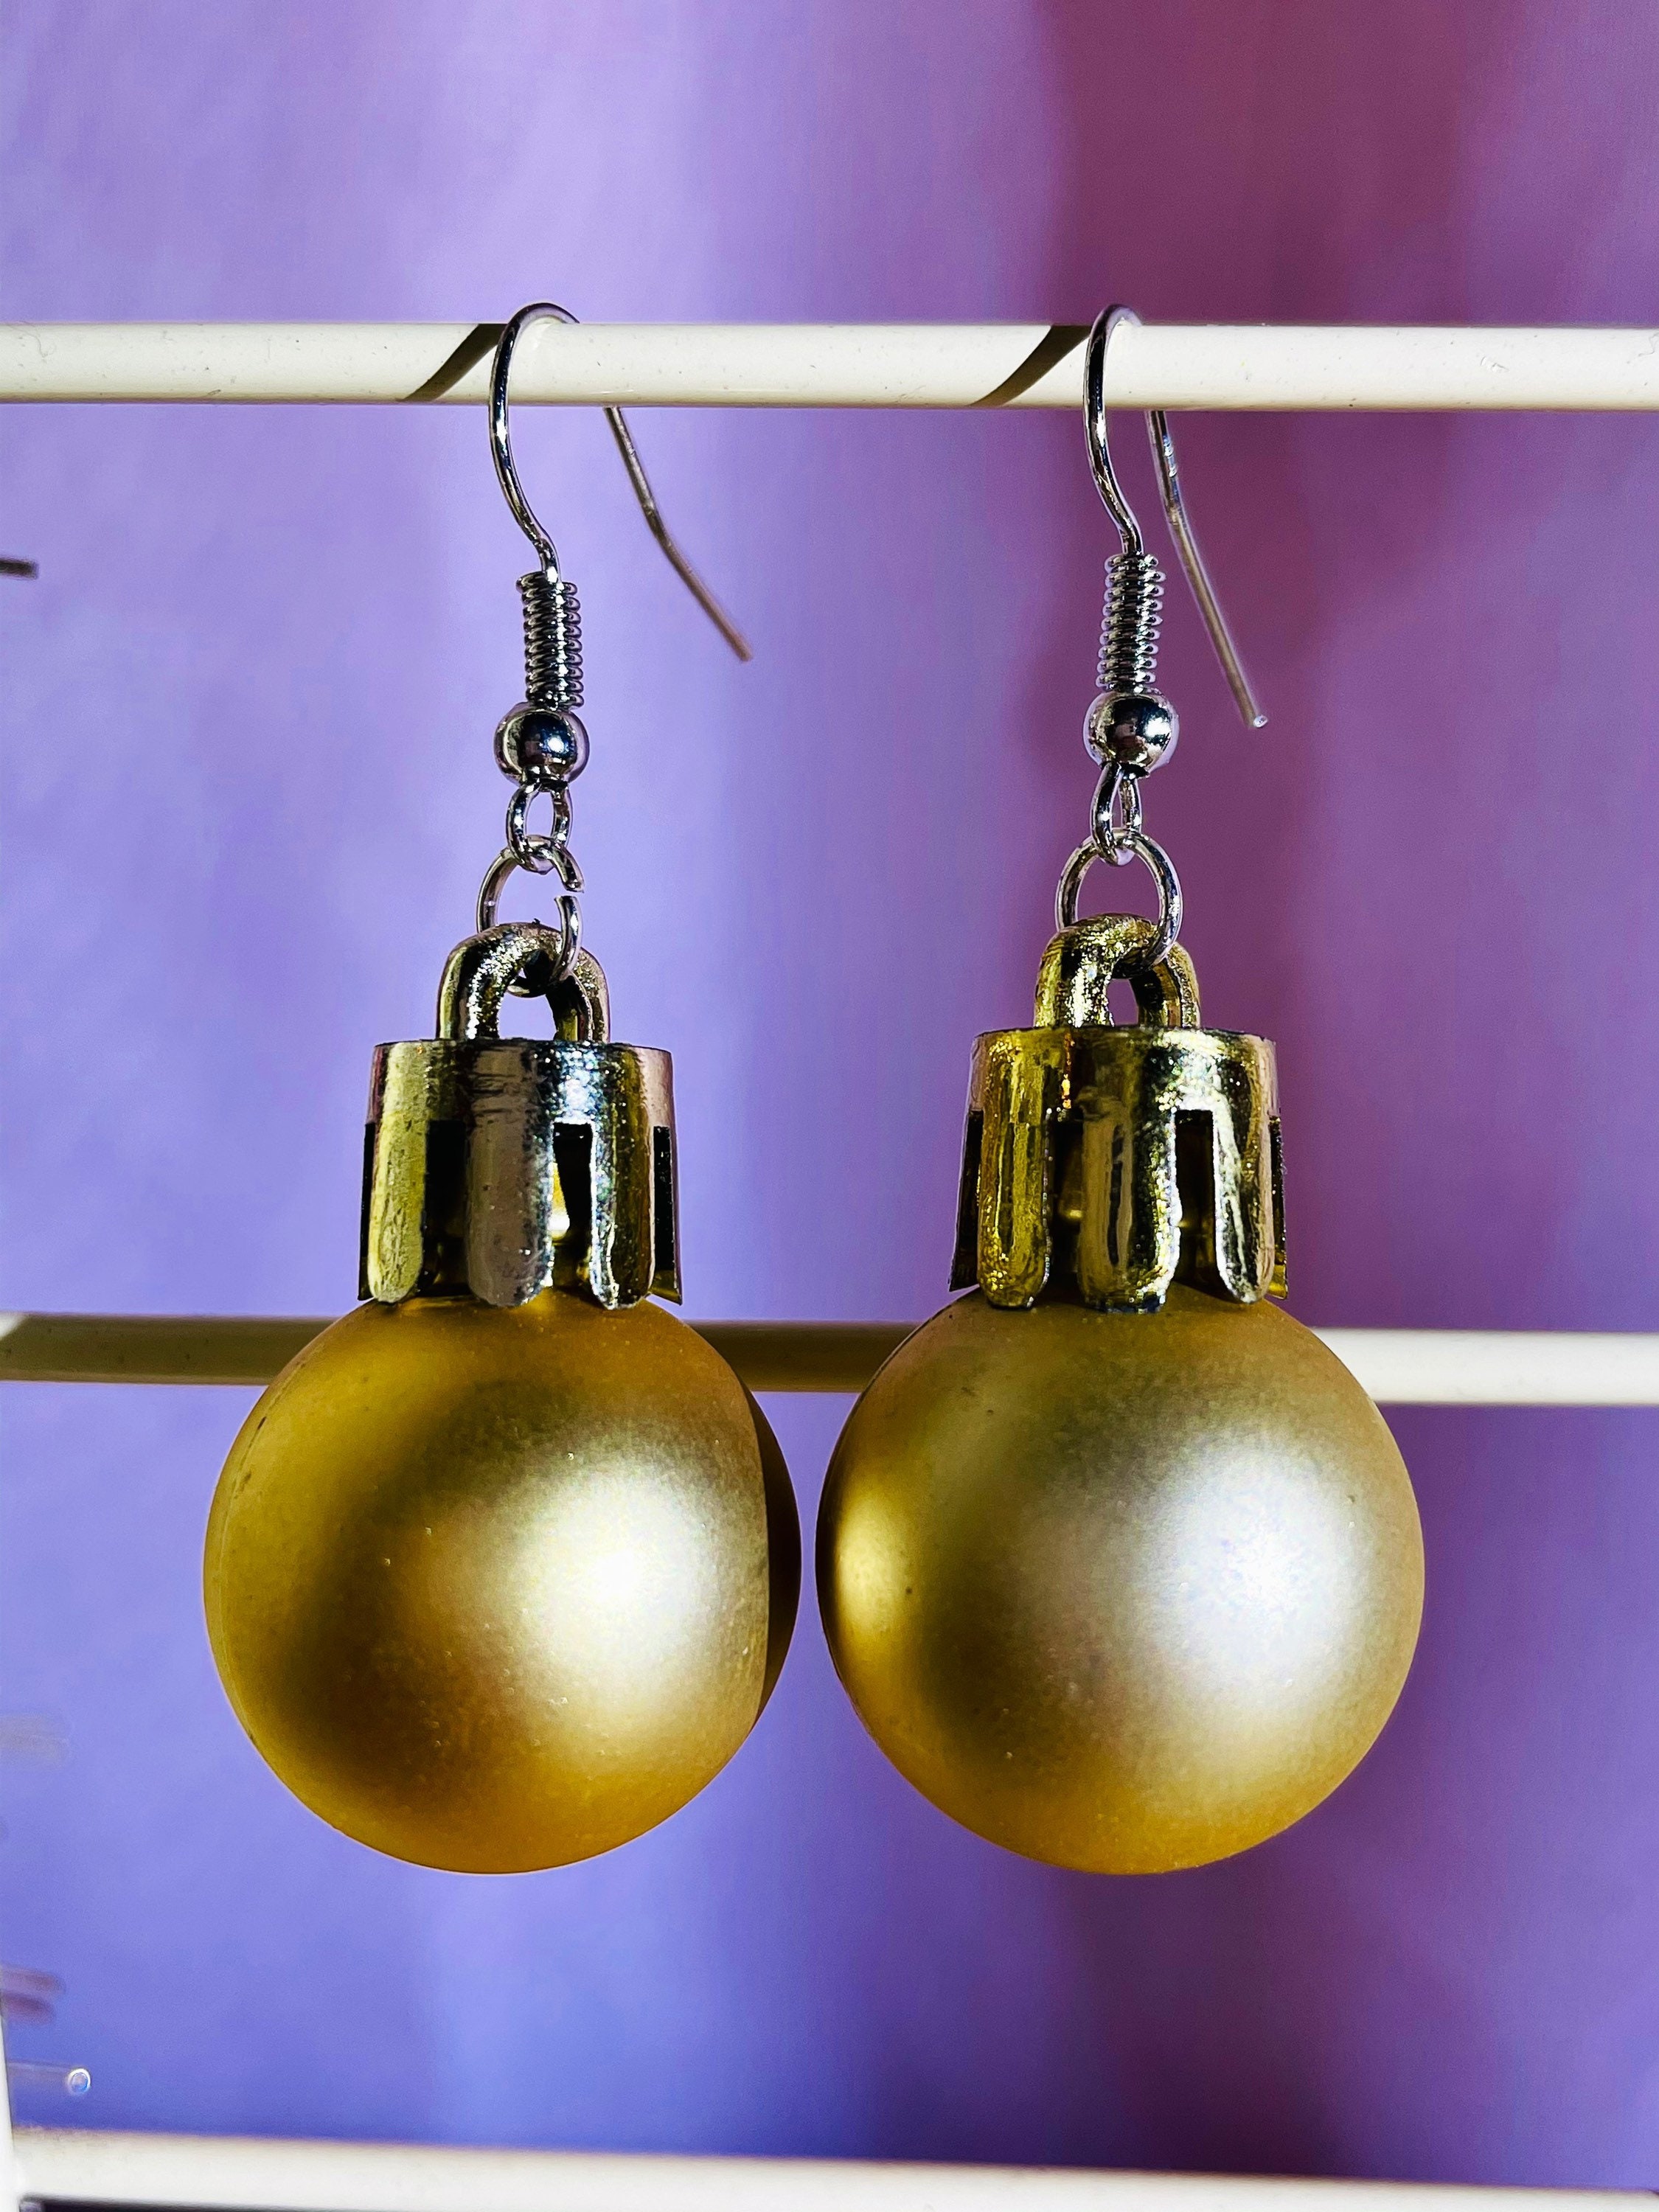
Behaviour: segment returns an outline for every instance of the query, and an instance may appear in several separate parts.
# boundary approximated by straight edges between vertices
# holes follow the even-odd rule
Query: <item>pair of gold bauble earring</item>
[[[1267,1297],[1284,1287],[1281,1180],[1272,1046],[1201,1026],[1172,869],[1139,824],[1139,779],[1173,749],[1174,714],[1152,684],[1159,577],[1135,535],[1109,566],[1108,625],[1088,742],[1103,770],[1091,834],[1068,866],[1030,1029],[981,1036],[974,1053],[952,1304],[902,1344],[853,1409],[826,1478],[817,1545],[820,1609],[838,1672],[866,1726],[900,1771],[942,1810],[997,1844],[1071,1868],[1139,1873],[1199,1864],[1273,1835],[1328,1795],[1375,1740],[1405,1680],[1421,1613],[1422,1547],[1410,1484],[1385,1425],[1346,1368]],[[212,1507],[204,1572],[210,1637],[227,1692],[253,1742],[296,1796],[339,1829],[394,1856],[461,1871],[516,1872],[574,1862],[641,1834],[701,1790],[745,1740],[778,1678],[795,1616],[801,1552],[789,1476],[763,1413],[713,1346],[650,1300],[680,1293],[669,1056],[611,1041],[605,977],[580,945],[568,786],[585,761],[575,599],[513,469],[505,401],[513,343],[544,304],[504,326],[490,413],[497,473],[542,562],[524,580],[529,682],[496,746],[517,787],[472,935],[446,964],[434,1040],[381,1046],[375,1057],[366,1163],[361,1305],[306,1347],[257,1404],[234,1446]],[[1074,914],[1087,866],[1139,855],[1160,880],[1159,922]],[[1091,334],[1086,414],[1094,472],[1121,530],[1127,514],[1105,452],[1103,368],[1116,310]],[[559,876],[558,925],[498,923],[495,902],[514,867]],[[549,1000],[552,1040],[499,1036],[509,993]],[[1133,986],[1139,1021],[1116,1027],[1107,997],[1115,980]],[[1165,501],[1193,557],[1169,452]],[[552,804],[551,833],[526,827],[537,795]]]

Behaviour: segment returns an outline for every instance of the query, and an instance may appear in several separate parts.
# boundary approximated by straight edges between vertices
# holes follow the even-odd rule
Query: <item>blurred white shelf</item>
[[[526,404],[718,407],[957,408],[1011,406],[1080,410],[1084,326],[1073,325],[592,325],[532,327],[514,357],[514,399]],[[1108,392],[1115,407],[1260,410],[1659,410],[1659,331],[1641,328],[1206,325],[1124,325],[1112,339]],[[496,325],[465,324],[127,324],[0,325],[0,400],[42,402],[483,403]]]
[[[817,2160],[622,2155],[51,2130],[24,2128],[15,2131],[19,2193],[27,2201],[219,2209],[219,2212],[1524,2212],[1540,2203],[1595,2212],[1652,2203],[1649,2193],[1508,2189]]]

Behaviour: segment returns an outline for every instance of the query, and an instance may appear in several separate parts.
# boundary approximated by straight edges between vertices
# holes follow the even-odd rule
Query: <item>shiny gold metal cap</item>
[[[1048,1291],[1108,1310],[1156,1310],[1176,1279],[1243,1304],[1285,1293],[1282,1173],[1273,1046],[1262,1037],[1200,1028],[1198,989],[1191,962],[1178,945],[1153,969],[1136,963],[1156,932],[1141,918],[1107,915],[1072,924],[1050,941],[1039,971],[1033,1029],[982,1034],[974,1044],[952,1289],[979,1285],[993,1306],[1026,1307]],[[1113,1027],[1107,993],[1118,977],[1132,983],[1140,1015],[1135,1027]]]
[[[416,1297],[471,1295],[495,1307],[518,1307],[554,1285],[584,1292],[607,1310],[632,1305],[649,1292],[678,1302],[680,1293],[672,1064],[667,1052],[609,1042],[608,992],[599,964],[582,951],[568,978],[556,981],[561,934],[533,924],[502,924],[462,942],[445,963],[434,1040],[382,1044],[374,1053],[366,1147],[359,1295],[389,1304]],[[551,1040],[500,1038],[498,1017],[507,990],[520,981],[550,1002],[557,1035]]]

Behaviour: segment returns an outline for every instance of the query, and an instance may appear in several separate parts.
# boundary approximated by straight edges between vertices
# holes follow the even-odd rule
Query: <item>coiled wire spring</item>
[[[518,579],[523,616],[526,701],[533,704],[556,709],[577,708],[583,703],[581,625],[579,599],[574,585],[537,569]]]
[[[1146,552],[1122,551],[1106,562],[1106,594],[1101,627],[1097,685],[1100,693],[1144,694],[1154,689],[1162,621],[1164,574],[1157,561]]]

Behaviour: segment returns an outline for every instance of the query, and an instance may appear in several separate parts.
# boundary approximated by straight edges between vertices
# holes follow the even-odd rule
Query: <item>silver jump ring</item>
[[[1125,865],[1133,854],[1127,841],[1142,830],[1143,811],[1139,778],[1125,771],[1119,763],[1109,763],[1103,771],[1091,805],[1095,848],[1100,857],[1114,866]]]
[[[1158,914],[1155,936],[1137,960],[1137,966],[1154,967],[1165,959],[1180,935],[1184,902],[1179,880],[1170,856],[1156,841],[1139,829],[1120,832],[1116,845],[1127,859],[1132,854],[1144,861],[1153,877],[1158,892]],[[1066,865],[1056,893],[1056,926],[1063,931],[1077,923],[1079,896],[1090,866],[1107,857],[1091,838],[1077,848]]]
[[[552,838],[534,835],[525,839],[518,848],[506,847],[516,867],[531,876],[542,877],[556,873],[564,890],[580,893],[585,887],[580,867],[568,850]]]
[[[526,872],[545,875],[557,866],[567,890],[579,890],[583,888],[580,872],[565,844],[572,825],[573,813],[568,791],[562,788],[542,792],[534,785],[521,785],[514,793],[507,808],[505,835],[507,847]],[[545,794],[551,802],[552,821],[550,834],[532,834],[528,828],[528,811],[535,798]],[[568,866],[552,856],[563,853]]]
[[[555,981],[562,981],[574,969],[580,946],[580,914],[574,890],[580,888],[580,878],[574,859],[562,848],[553,848],[559,857],[550,860],[547,870],[526,872],[557,872],[568,887],[556,899],[557,920],[551,924],[544,921],[541,926],[559,930],[560,944]],[[499,900],[507,880],[522,865],[510,848],[502,849],[486,872],[479,890],[476,913],[476,929],[480,935],[495,926]],[[527,997],[543,995],[546,985],[533,989],[516,977],[508,987],[514,995]],[[571,885],[562,861],[576,878]]]

